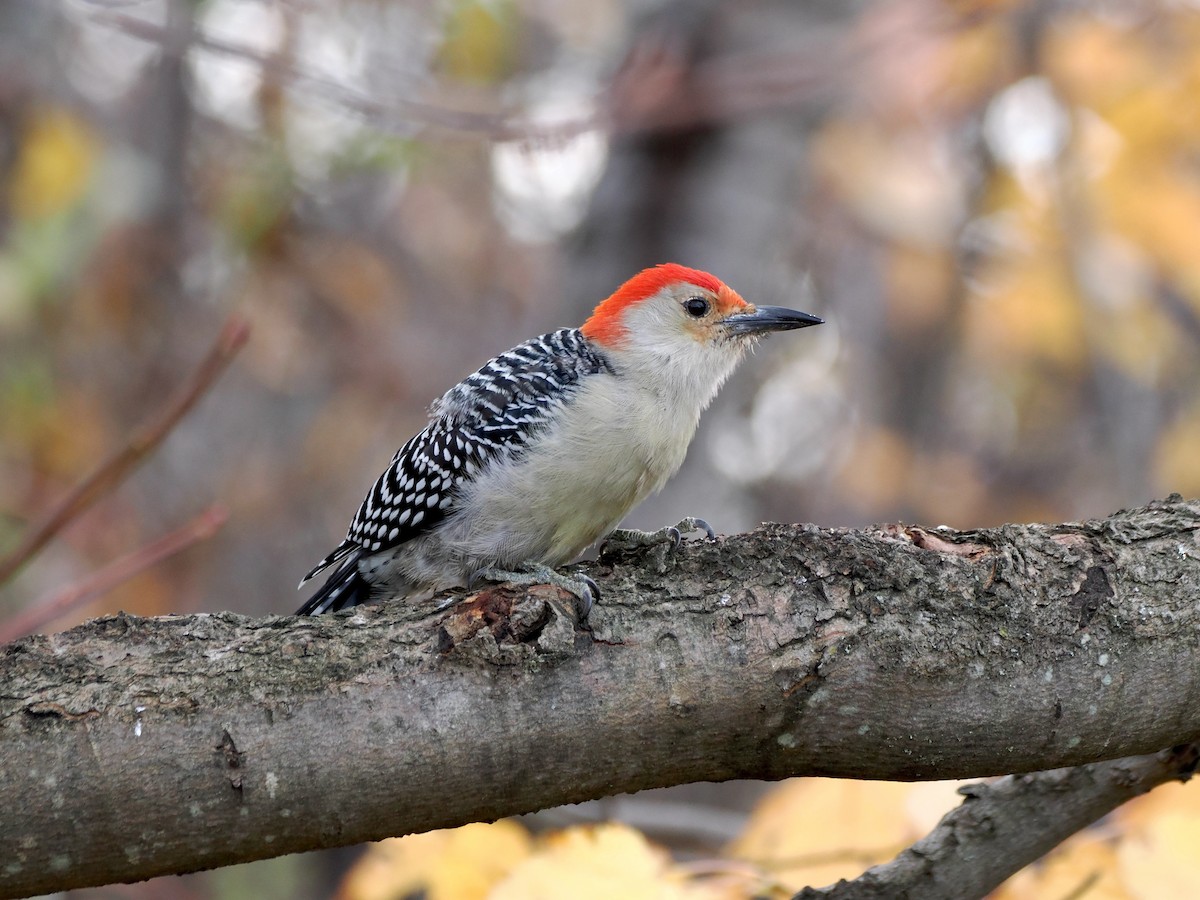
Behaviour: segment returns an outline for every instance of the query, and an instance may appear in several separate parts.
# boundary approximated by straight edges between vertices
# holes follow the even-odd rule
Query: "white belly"
[[[554,427],[516,459],[507,462],[466,490],[453,517],[441,531],[440,538],[468,557],[514,566],[533,559],[554,567],[569,561],[614,528],[635,504],[657,489],[680,467],[699,419],[699,408],[669,416],[661,399],[610,375],[591,377]]]

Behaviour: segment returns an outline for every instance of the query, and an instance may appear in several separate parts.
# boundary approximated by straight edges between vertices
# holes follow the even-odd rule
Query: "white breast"
[[[455,515],[438,536],[468,556],[515,566],[533,559],[555,567],[569,561],[615,527],[634,505],[658,489],[681,465],[701,414],[699,406],[664,405],[662,398],[621,377],[605,373],[586,378],[577,395],[546,434],[514,460],[502,462],[465,489]]]

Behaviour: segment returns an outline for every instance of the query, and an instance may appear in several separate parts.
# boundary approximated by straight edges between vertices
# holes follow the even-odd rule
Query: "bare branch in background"
[[[33,633],[151,567],[197,543],[213,536],[225,522],[226,514],[219,506],[212,506],[183,526],[89,574],[82,580],[35,602],[14,616],[0,623],[0,644],[7,643],[27,634]]]
[[[689,64],[686,83],[674,77],[672,56],[655,47],[630,55],[639,65],[623,70],[603,96],[596,98],[596,110],[567,121],[548,123],[533,121],[517,110],[498,113],[455,110],[412,99],[389,97],[381,100],[310,71],[288,59],[259,52],[254,48],[197,31],[189,43],[212,53],[251,62],[265,72],[303,87],[307,96],[365,116],[377,127],[429,128],[446,133],[498,141],[516,140],[554,143],[601,127],[616,133],[677,129],[733,119],[771,109],[787,108],[823,97],[838,86],[837,74],[849,49],[829,35],[809,34],[787,46],[763,51],[748,51]],[[121,13],[101,9],[90,17],[97,24],[167,48],[178,43],[166,27]],[[647,96],[649,85],[660,89]]]
[[[38,522],[32,526],[16,547],[0,560],[0,585],[6,582],[68,524],[103,496],[114,489],[149,455],[153,452],[179,422],[212,387],[248,339],[250,330],[247,322],[239,316],[232,316],[226,321],[210,351],[180,390],[157,415],[134,432],[128,441],[79,484]]]

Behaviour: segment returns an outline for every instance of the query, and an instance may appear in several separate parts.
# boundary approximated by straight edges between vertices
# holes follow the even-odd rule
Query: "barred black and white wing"
[[[544,429],[586,376],[607,370],[607,363],[577,329],[562,329],[521,344],[489,362],[432,404],[430,424],[401,447],[390,464],[365,497],[342,544],[308,573],[301,585],[326,568],[340,563],[323,588],[300,609],[299,614],[314,614],[351,606],[368,599],[372,587],[359,572],[358,560],[391,550],[433,529],[454,511],[461,487],[499,459],[519,455]]]

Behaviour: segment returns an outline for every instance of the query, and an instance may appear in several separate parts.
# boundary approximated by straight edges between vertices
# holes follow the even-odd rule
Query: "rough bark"
[[[145,619],[119,614],[60,634],[27,638],[0,650],[0,896],[7,897],[186,871],[452,825],[638,789],[693,781],[814,775],[916,779],[1021,773],[1157,751],[1200,739],[1200,502],[1173,498],[1095,522],[958,532],[889,525],[860,531],[783,525],[642,556],[615,553],[587,566],[605,594],[590,616],[592,633],[577,631],[557,609],[563,599],[553,588],[491,589],[442,613],[392,604],[335,617],[247,619],[230,613]]]

